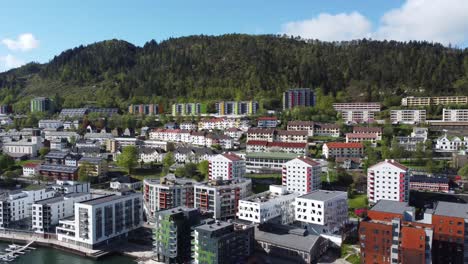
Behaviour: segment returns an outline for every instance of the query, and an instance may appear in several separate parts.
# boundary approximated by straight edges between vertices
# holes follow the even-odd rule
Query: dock
[[[13,244],[14,246],[10,248],[5,249],[6,251],[10,251],[0,255],[0,260],[5,261],[12,261],[18,256],[26,253],[28,249],[36,249],[31,247],[30,246],[35,242],[34,240],[29,242],[26,245],[22,246],[16,246]]]

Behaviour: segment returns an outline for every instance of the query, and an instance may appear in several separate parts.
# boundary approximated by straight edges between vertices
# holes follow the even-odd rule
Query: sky
[[[390,39],[403,41],[414,40],[426,40],[463,48],[468,47],[468,0],[276,0],[238,0],[234,1],[220,0],[162,0],[83,0],[75,1],[53,0],[0,0],[0,72],[19,66],[32,61],[43,63],[47,62],[64,50],[78,46],[114,38],[125,40],[140,46],[152,39],[160,41],[170,38],[197,34],[218,35],[229,33],[268,34],[284,34],[328,41],[349,40],[367,38],[383,40]]]

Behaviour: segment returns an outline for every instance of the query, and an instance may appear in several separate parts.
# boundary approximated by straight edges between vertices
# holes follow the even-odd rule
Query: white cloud
[[[439,42],[445,44],[461,44],[468,39],[468,1],[464,0],[408,0],[399,8],[391,10],[383,15],[378,29],[373,36],[378,39],[389,39],[405,41],[410,40],[425,40]]]
[[[319,14],[317,17],[307,20],[286,23],[282,27],[282,33],[287,35],[298,36],[309,39],[317,39],[325,41],[334,41],[358,39],[368,37],[372,27],[371,22],[358,12],[353,12],[348,14],[344,13],[334,15],[326,13]]]
[[[14,68],[18,67],[24,64],[24,62],[10,54],[9,54],[5,56],[0,56],[0,72],[1,72]]]
[[[39,45],[39,41],[35,38],[33,34],[29,33],[25,33],[18,36],[16,40],[10,39],[7,38],[2,40],[2,43],[9,49],[15,51],[19,50],[20,51],[26,51],[34,49],[38,47]]]
[[[372,23],[365,17],[356,11],[348,14],[344,13],[334,15],[323,13],[309,20],[290,22],[282,25],[282,33],[289,35],[298,36],[309,39],[318,39],[326,41],[345,40],[367,38],[405,41],[412,40],[424,40],[438,42],[445,44],[467,44],[468,40],[468,0],[406,0],[401,7],[387,11],[380,19],[379,24],[375,26],[376,30],[372,32]]]

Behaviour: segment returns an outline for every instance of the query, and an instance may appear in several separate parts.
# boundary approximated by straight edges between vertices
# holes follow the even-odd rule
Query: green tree
[[[163,169],[163,173],[166,174],[169,172],[169,168],[175,163],[175,160],[173,152],[167,152],[162,161]]]
[[[459,169],[458,174],[460,176],[465,180],[468,180],[468,164],[466,164],[466,165]]]
[[[4,171],[12,167],[15,163],[14,159],[11,157],[5,154],[0,154],[0,170]]]
[[[203,178],[204,179],[208,179],[209,171],[209,162],[206,160],[204,160],[199,163],[198,162],[197,168],[200,174]]]
[[[94,166],[94,165],[88,162],[81,162],[78,173],[78,180],[81,182],[89,182],[92,170],[93,170]]]
[[[138,164],[138,151],[136,147],[134,146],[127,146],[122,149],[122,153],[117,156],[116,164],[120,167],[127,169],[128,173],[130,174],[132,170],[132,168],[136,167]]]
[[[41,158],[45,158],[43,157],[48,154],[50,152],[50,148],[44,147],[43,147],[39,149],[39,154]]]

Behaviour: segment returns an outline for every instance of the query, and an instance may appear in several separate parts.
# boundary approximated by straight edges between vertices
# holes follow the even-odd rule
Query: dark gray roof
[[[50,152],[43,157],[47,158],[60,159],[64,159],[68,154],[68,152],[54,151],[52,151]]]
[[[334,198],[341,195],[346,194],[346,192],[338,191],[337,191],[317,190],[312,192],[298,197],[299,198],[314,200],[321,201],[326,201]]]
[[[43,170],[45,171],[60,172],[71,173],[75,173],[78,169],[78,167],[61,165],[45,164],[44,164],[39,167],[40,172],[41,171]]]
[[[410,182],[415,182],[434,183],[443,183],[447,184],[449,183],[449,179],[444,177],[431,177],[423,175],[417,175],[410,177]]]
[[[53,197],[41,200],[35,202],[35,204],[52,204],[58,202],[64,201],[66,197],[67,198],[71,198],[83,196],[88,195],[88,193],[70,193],[70,194]]]
[[[92,205],[96,205],[112,201],[128,198],[130,196],[136,196],[136,193],[132,193],[127,195],[122,194],[120,195],[114,194],[103,196],[85,201],[79,203],[82,203],[80,204]]]
[[[414,207],[408,206],[408,204],[404,202],[393,201],[389,200],[379,200],[372,208],[371,210],[375,211],[391,213],[399,214],[403,214],[407,211],[414,211]]]
[[[280,228],[274,229],[270,231],[264,231],[256,228],[254,233],[256,241],[260,241],[275,245],[281,247],[304,252],[311,252],[314,247],[320,239],[320,236],[310,234],[306,234],[303,229],[299,230],[296,228],[283,226]]]
[[[81,162],[87,162],[93,164],[98,164],[102,162],[103,160],[102,158],[90,157],[83,157],[78,161]]]
[[[217,221],[213,223],[209,223],[197,226],[196,228],[194,229],[208,232],[212,232],[214,231],[223,229],[233,225],[234,224],[222,221]]]
[[[445,216],[456,217],[466,219],[468,219],[468,204],[455,203],[439,201],[436,206],[434,210],[434,215],[440,215]]]

